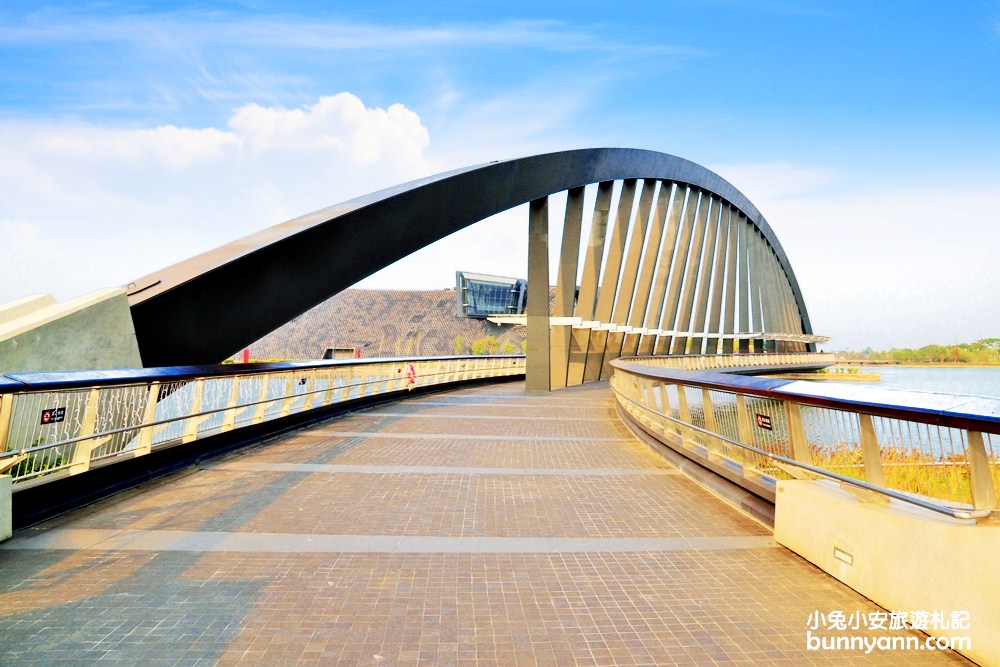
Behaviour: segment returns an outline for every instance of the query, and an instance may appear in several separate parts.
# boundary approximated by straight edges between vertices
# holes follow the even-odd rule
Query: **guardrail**
[[[85,472],[93,467],[142,456],[159,449],[185,443],[232,430],[359,399],[479,379],[525,375],[525,356],[464,356],[249,364],[128,370],[0,375],[0,474],[11,474],[15,489]]]
[[[889,497],[957,518],[986,518],[997,508],[997,489],[1000,485],[1000,399],[950,395],[750,377],[718,372],[690,371],[659,367],[676,362],[647,358],[623,358],[610,362],[616,373],[610,382],[618,403],[637,426],[654,438],[773,503],[777,479],[820,478],[836,480],[866,499],[886,501]],[[720,364],[730,366],[742,356],[746,366],[759,365],[746,357],[782,355],[742,355],[717,358]]]

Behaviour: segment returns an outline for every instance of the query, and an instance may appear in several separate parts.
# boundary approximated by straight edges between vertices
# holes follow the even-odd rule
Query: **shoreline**
[[[949,362],[911,362],[889,363],[879,363],[880,360],[871,360],[876,363],[866,363],[862,360],[838,360],[835,365],[852,365],[856,367],[860,366],[875,367],[901,367],[924,368],[995,368],[1000,369],[1000,363],[989,364],[975,363]]]

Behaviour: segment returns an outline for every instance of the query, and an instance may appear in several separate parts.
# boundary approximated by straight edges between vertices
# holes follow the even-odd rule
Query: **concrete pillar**
[[[528,253],[529,257],[528,274],[526,389],[530,391],[549,391],[550,385],[549,294],[548,245],[548,197],[532,200],[529,209],[529,242]]]

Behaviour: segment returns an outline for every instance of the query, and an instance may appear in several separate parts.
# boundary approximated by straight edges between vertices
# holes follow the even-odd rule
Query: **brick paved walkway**
[[[504,384],[418,398],[350,415],[150,484],[20,534],[0,548],[0,665],[115,663],[144,665],[277,664],[602,664],[944,664],[965,662],[957,655],[925,652],[838,654],[806,650],[806,622],[813,611],[870,612],[878,607],[774,543],[768,531],[701,489],[632,437],[616,418],[607,385],[592,385],[546,395],[524,394],[523,384]]]

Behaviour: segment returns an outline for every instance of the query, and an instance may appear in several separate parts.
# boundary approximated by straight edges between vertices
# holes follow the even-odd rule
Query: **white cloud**
[[[0,219],[5,219],[2,245],[5,262],[0,263],[0,302],[38,292],[52,292],[61,300],[95,288],[119,284],[257,230],[346,199],[429,174],[424,154],[430,139],[418,116],[398,103],[386,109],[368,108],[355,96],[341,92],[298,110],[248,105],[234,112],[226,129],[164,126],[140,129],[116,129],[75,122],[34,124],[10,121],[0,123]]]
[[[278,109],[249,104],[237,110],[228,123],[245,148],[254,154],[270,151],[312,152],[318,149],[344,153],[358,166],[369,166],[381,161],[388,161],[407,168],[422,169],[422,153],[429,143],[429,135],[416,114],[400,104],[395,104],[386,109],[367,109],[359,98],[342,92],[336,96],[323,97],[314,105],[301,109]]]

